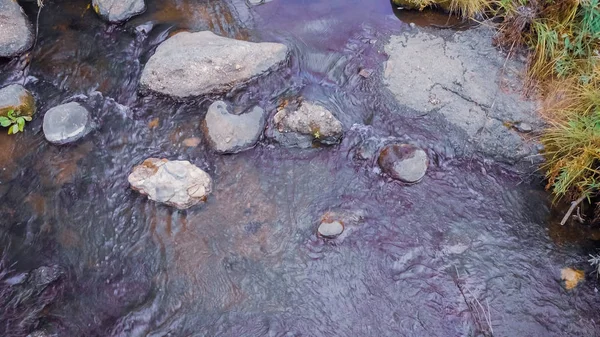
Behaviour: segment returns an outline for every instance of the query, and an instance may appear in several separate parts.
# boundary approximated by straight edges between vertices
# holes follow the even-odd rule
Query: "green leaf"
[[[3,127],[7,127],[11,125],[12,124],[11,120],[6,117],[2,116],[0,118],[0,125]]]
[[[9,110],[7,114],[7,115],[9,119],[13,119],[14,110]]]
[[[13,127],[12,126],[8,128],[8,135],[11,135],[13,132]]]
[[[12,129],[12,133],[15,134],[19,132],[19,128],[18,124],[13,124],[11,128]]]
[[[20,132],[23,132],[24,127],[25,123],[25,122],[21,117],[18,121],[17,126],[18,124],[18,128]]]
[[[25,121],[29,121],[28,122],[32,120],[32,117],[28,116],[24,116],[22,117]]]

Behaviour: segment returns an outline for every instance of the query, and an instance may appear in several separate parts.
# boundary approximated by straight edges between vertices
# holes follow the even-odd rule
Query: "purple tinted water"
[[[63,336],[475,336],[493,333],[498,336],[598,336],[596,278],[590,275],[576,290],[566,291],[559,280],[563,267],[587,268],[584,249],[559,239],[543,187],[516,174],[500,164],[473,155],[466,144],[438,119],[414,116],[397,104],[381,84],[385,39],[407,27],[396,18],[388,1],[353,0],[273,1],[254,8],[240,1],[149,1],[147,12],[121,26],[106,25],[82,1],[55,1],[47,3],[40,17],[40,36],[36,49],[22,59],[0,62],[0,84],[23,83],[36,94],[41,112],[18,136],[0,135],[1,232],[17,270],[27,270],[41,265],[58,264],[66,270],[64,293],[44,312],[40,327]],[[222,35],[256,41],[280,41],[291,47],[292,56],[287,68],[224,96],[239,107],[258,103],[272,113],[283,98],[300,96],[326,104],[337,112],[347,133],[339,146],[304,150],[283,148],[264,139],[254,149],[235,155],[215,155],[202,140],[197,147],[187,147],[184,141],[195,136],[203,140],[200,124],[210,98],[179,102],[137,95],[139,73],[156,45],[179,29],[211,29]],[[209,172],[215,180],[215,191],[205,205],[182,212],[150,202],[128,188],[127,176],[133,166],[150,156],[189,160]],[[433,164],[421,184],[402,186],[381,176],[368,153],[395,139],[409,140],[427,149]],[[98,126],[92,134],[73,145],[59,147],[47,144],[40,129],[44,110],[71,99],[87,103]],[[315,236],[319,220],[327,211],[346,212],[360,218],[337,240],[327,242]],[[375,71],[366,79],[358,75],[361,68]],[[31,3],[25,6],[32,19],[37,11]],[[479,312],[482,306],[489,313],[490,325]]]

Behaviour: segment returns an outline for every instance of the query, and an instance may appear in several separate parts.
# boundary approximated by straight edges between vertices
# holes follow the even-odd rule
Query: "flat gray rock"
[[[384,172],[394,179],[407,183],[414,183],[418,182],[424,177],[427,170],[429,161],[426,152],[415,146],[407,144],[391,144],[383,148],[378,159],[378,163],[383,172]]]
[[[133,168],[132,173],[129,175],[128,180],[132,188],[142,194],[147,195],[149,199],[175,207],[179,209],[186,209],[198,204],[205,202],[208,196],[212,191],[212,179],[206,172],[187,161],[168,161],[167,159],[149,158],[139,165]]]
[[[22,9],[15,0],[0,0],[0,57],[13,57],[22,53],[31,48],[34,40],[33,28],[27,17],[22,10]]]
[[[138,15],[144,12],[146,8],[144,0],[92,0],[93,6],[96,13],[106,20],[115,23],[125,21],[136,15]]]
[[[390,57],[386,63],[384,77],[385,83],[400,104],[415,110],[421,115],[425,113],[439,114],[452,125],[464,131],[469,141],[477,151],[498,160],[514,163],[528,156],[533,147],[514,130],[509,127],[517,122],[523,122],[535,128],[543,127],[543,122],[537,114],[537,101],[523,99],[520,91],[522,87],[520,76],[526,65],[514,58],[507,60],[492,44],[493,30],[481,27],[445,35],[439,32],[418,30],[391,37],[390,41],[384,49]]]
[[[203,124],[207,137],[212,148],[216,151],[222,153],[236,153],[252,147],[258,140],[264,129],[266,121],[266,115],[264,110],[258,106],[247,112],[240,115],[236,115],[229,112],[226,103],[222,101],[215,101],[209,108]]]
[[[43,130],[45,138],[50,142],[56,144],[64,144],[76,141],[86,135],[91,129],[92,122],[89,111],[78,103],[73,102],[60,105],[48,110],[44,116],[43,125]]]
[[[16,112],[21,116],[32,116],[36,111],[35,100],[32,94],[20,84],[13,84],[2,88],[0,88],[0,116],[7,116],[7,113],[12,110]]]
[[[303,148],[307,148],[312,146],[313,141],[328,145],[336,144],[340,141],[343,134],[343,128],[341,122],[334,116],[332,112],[320,105],[308,102],[303,102],[298,109],[292,109],[288,107],[279,110],[272,119],[276,129],[272,136],[279,142],[287,146],[295,146]]]
[[[212,93],[226,92],[234,86],[246,82],[275,68],[287,59],[288,49],[285,45],[277,43],[256,43],[237,40],[219,36],[209,31],[204,31],[195,33],[181,32],[171,37],[161,44],[147,63],[141,75],[140,84],[142,91],[150,91],[178,98],[194,97]]]

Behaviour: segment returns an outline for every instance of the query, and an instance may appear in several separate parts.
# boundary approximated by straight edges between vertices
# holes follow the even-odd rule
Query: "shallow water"
[[[63,336],[475,336],[491,332],[487,324],[476,313],[478,302],[489,310],[495,336],[590,336],[599,335],[597,281],[592,275],[575,290],[566,291],[559,280],[561,267],[585,268],[585,236],[564,236],[551,213],[548,197],[541,186],[495,162],[474,156],[444,123],[429,117],[416,117],[393,101],[381,84],[385,39],[409,26],[397,19],[388,1],[277,0],[251,9],[242,1],[150,1],[148,12],[119,27],[101,22],[82,0],[49,2],[40,15],[40,39],[31,54],[18,60],[0,61],[0,85],[22,82],[36,94],[40,112],[65,101],[77,100],[90,106],[98,129],[76,144],[60,147],[47,144],[41,131],[42,112],[16,137],[0,136],[4,151],[0,152],[1,233],[11,242],[10,258],[17,271],[55,263],[65,268],[65,291],[45,313],[40,327]],[[155,46],[180,29],[211,29],[222,35],[255,41],[280,41],[291,47],[293,55],[286,68],[225,96],[240,109],[258,104],[271,111],[286,98],[299,97],[319,101],[337,112],[347,133],[339,146],[304,150],[283,148],[264,139],[253,149],[236,155],[215,155],[208,150],[199,125],[211,99],[177,102],[136,93],[139,73]],[[183,212],[158,205],[130,190],[126,178],[133,166],[150,156],[189,160],[212,174],[216,188],[206,204]],[[407,187],[384,178],[368,153],[393,140],[409,141],[427,148],[433,164],[423,182]],[[346,213],[357,219],[337,240],[325,241],[315,235],[319,219],[328,211]],[[201,138],[198,147],[185,146],[187,138]],[[357,75],[362,68],[375,71],[368,79]],[[35,7],[27,5],[28,15],[35,17]]]

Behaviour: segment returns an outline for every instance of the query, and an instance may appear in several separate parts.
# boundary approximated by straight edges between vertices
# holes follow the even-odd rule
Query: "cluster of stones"
[[[146,64],[140,79],[140,91],[182,99],[223,93],[277,69],[287,62],[289,47],[279,43],[255,43],[222,37],[208,31],[178,33],[161,44]],[[149,158],[133,168],[128,180],[132,188],[152,200],[181,209],[185,209],[206,201],[213,188],[212,180],[208,173],[187,161],[171,161],[159,158]],[[321,103],[307,101],[280,107],[270,121],[270,132],[267,136],[287,147],[311,148],[315,143],[330,145],[339,143],[343,135],[343,126],[334,113]],[[237,153],[254,147],[268,124],[268,113],[259,106],[247,108],[229,106],[223,101],[215,101],[208,109],[202,125],[207,142],[215,152],[225,154]],[[90,112],[79,103],[71,102],[48,109],[44,115],[43,132],[49,142],[61,145],[79,140],[94,128]],[[394,144],[383,148],[379,158],[379,164],[384,172],[394,179],[408,183],[418,182],[426,173],[428,162],[426,152],[408,144]],[[12,57],[30,48],[33,40],[31,26],[18,4],[11,0],[0,0],[0,12],[12,14],[0,18],[0,56]],[[121,22],[144,11],[146,6],[143,0],[93,0],[93,9],[108,22]],[[31,116],[35,113],[35,101],[32,94],[20,85],[11,85],[0,89],[0,116],[12,110]],[[322,220],[318,228],[318,235],[324,238],[335,238],[345,230],[344,221],[328,217]],[[233,110],[243,110],[236,115]]]

